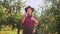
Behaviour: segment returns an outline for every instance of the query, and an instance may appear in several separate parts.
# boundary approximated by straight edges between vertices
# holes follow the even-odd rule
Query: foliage
[[[59,10],[60,6],[57,5],[60,5],[60,4],[59,4],[60,2],[57,1],[56,3],[56,0],[53,0],[53,1],[52,0],[50,0],[52,3],[51,7],[47,9],[45,9],[45,11],[43,11],[43,13],[41,14],[41,16],[40,16],[41,28],[40,28],[40,31],[39,34],[59,34],[60,31],[60,25],[59,24],[60,24],[60,9]],[[54,1],[54,2],[53,2]],[[59,8],[58,7],[59,7]]]

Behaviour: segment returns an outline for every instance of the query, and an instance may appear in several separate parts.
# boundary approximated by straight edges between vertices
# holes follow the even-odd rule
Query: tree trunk
[[[20,23],[17,23],[17,31],[18,29],[17,34],[20,34]]]

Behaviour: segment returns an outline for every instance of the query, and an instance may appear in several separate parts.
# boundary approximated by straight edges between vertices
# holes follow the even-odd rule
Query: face
[[[33,9],[29,8],[28,7],[27,12],[30,16],[32,14],[32,10]]]

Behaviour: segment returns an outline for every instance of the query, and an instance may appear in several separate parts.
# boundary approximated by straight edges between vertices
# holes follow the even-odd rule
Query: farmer
[[[32,14],[34,10],[35,9],[30,6],[29,6],[25,8],[25,12],[26,12],[23,17],[22,16],[21,22],[23,26],[23,34],[35,34],[33,32],[34,28],[34,24],[38,24],[39,23],[35,16],[32,15]]]

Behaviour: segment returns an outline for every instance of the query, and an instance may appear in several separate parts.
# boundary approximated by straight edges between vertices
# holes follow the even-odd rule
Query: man
[[[32,14],[34,10],[34,8],[33,8],[29,6],[25,8],[25,11],[26,13],[21,20],[21,22],[23,26],[24,30],[23,28],[23,34],[33,34],[34,26],[34,24],[38,24],[39,23],[35,16],[32,15]]]

